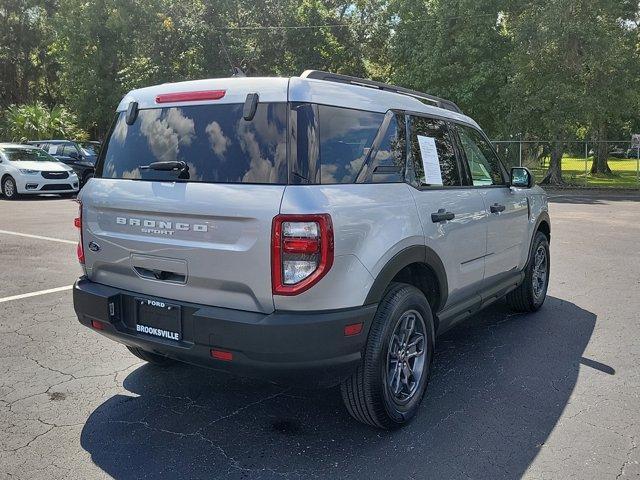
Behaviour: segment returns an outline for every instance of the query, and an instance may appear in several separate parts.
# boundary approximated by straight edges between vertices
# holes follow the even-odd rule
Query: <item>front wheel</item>
[[[535,236],[525,272],[525,277],[523,283],[516,289],[511,292],[507,295],[507,301],[512,308],[520,313],[533,312],[539,309],[543,304],[545,300],[548,287],[550,271],[550,252],[548,239],[543,233],[538,231]]]
[[[378,308],[372,324],[361,364],[353,375],[342,383],[341,388],[342,397],[348,411],[358,421],[376,427],[387,429],[397,428],[409,422],[416,412],[420,404],[428,382],[434,347],[434,330],[432,313],[427,300],[422,292],[411,285],[394,283],[386,293]]]
[[[11,200],[18,198],[17,188],[15,181],[12,177],[8,176],[3,179],[1,187],[2,192],[6,199]]]

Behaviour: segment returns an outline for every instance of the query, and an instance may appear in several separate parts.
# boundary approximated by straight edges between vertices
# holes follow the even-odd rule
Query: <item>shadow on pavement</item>
[[[91,413],[81,433],[81,443],[96,465],[116,479],[149,477],[232,478],[484,478],[520,478],[535,457],[559,419],[575,385],[584,350],[593,331],[597,316],[571,303],[550,297],[541,311],[532,315],[514,315],[503,303],[492,307],[439,338],[432,379],[418,416],[404,429],[393,432],[376,431],[352,421],[342,406],[338,390],[304,391],[243,379],[180,364],[164,370],[146,364],[127,376],[123,386],[134,395],[115,395]],[[591,359],[591,364],[605,370],[607,366]]]

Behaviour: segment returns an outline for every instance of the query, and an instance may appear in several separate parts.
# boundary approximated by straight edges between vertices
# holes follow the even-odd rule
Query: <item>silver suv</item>
[[[80,192],[78,256],[86,274],[74,286],[74,304],[80,323],[126,346],[136,357],[161,365],[176,360],[243,375],[290,383],[340,386],[346,407],[355,419],[387,430],[405,424],[416,413],[427,386],[437,335],[504,296],[517,311],[533,312],[544,303],[548,283],[550,226],[546,196],[524,167],[507,172],[481,129],[452,102],[391,85],[310,70],[297,78],[227,78],[167,84],[131,91],[121,102],[96,166],[96,178]]]

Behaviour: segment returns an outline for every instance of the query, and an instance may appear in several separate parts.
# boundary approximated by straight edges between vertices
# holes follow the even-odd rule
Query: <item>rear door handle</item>
[[[501,205],[497,203],[494,203],[496,204],[490,206],[490,209],[491,213],[498,213],[502,212],[507,208],[503,205]]]
[[[455,218],[455,214],[451,212],[445,211],[446,210],[442,208],[437,211],[439,212],[433,213],[431,214],[431,218],[433,223],[439,223],[447,221],[452,220]]]

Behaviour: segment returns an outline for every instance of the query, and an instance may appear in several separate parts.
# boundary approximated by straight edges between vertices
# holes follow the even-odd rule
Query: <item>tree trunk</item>
[[[562,177],[562,166],[563,146],[562,142],[554,142],[551,151],[551,158],[549,168],[544,178],[540,183],[548,185],[563,185],[564,181]]]
[[[607,137],[605,128],[601,126],[597,131],[596,142],[596,147],[594,150],[594,158],[591,169],[591,174],[611,174],[612,172],[608,164],[609,146],[606,142]]]

